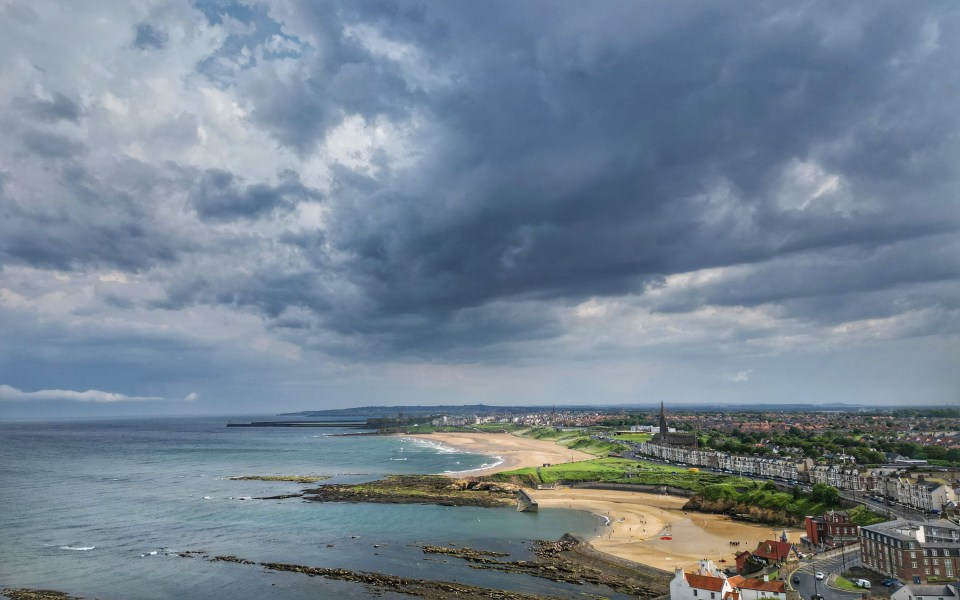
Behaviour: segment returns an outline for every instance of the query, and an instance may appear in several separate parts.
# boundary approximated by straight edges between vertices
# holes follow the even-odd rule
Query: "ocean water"
[[[560,584],[527,576],[472,569],[457,559],[423,554],[417,544],[457,545],[509,552],[512,560],[532,558],[530,539],[556,539],[567,531],[591,537],[603,529],[604,520],[586,512],[555,509],[532,514],[507,509],[305,502],[299,499],[256,500],[252,497],[296,492],[306,486],[297,483],[228,480],[230,476],[309,474],[333,476],[330,482],[356,482],[375,479],[387,473],[437,473],[472,470],[498,461],[497,457],[465,453],[446,446],[396,437],[338,435],[354,430],[309,428],[226,428],[227,418],[130,419],[59,422],[0,422],[0,586],[56,589],[87,598],[111,599],[194,598],[227,599],[246,598],[405,597],[373,592],[362,585],[266,571],[260,567],[179,557],[176,553],[191,550],[250,559],[378,572],[408,577],[436,579],[571,598],[588,594],[619,597],[606,588]]]

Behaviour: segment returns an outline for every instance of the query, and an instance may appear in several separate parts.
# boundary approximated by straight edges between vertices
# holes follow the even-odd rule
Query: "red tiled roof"
[[[740,589],[747,589],[779,593],[785,593],[785,582],[780,580],[770,581],[765,581],[758,579],[746,579],[737,586]]]
[[[689,585],[693,588],[702,589],[710,591],[722,591],[724,584],[726,580],[719,577],[707,576],[691,573],[685,573],[685,577]]]
[[[740,583],[746,579],[740,575],[736,575],[728,578],[728,583],[733,587],[738,587]]]
[[[739,600],[739,593],[736,591],[731,591],[729,592],[728,592],[724,595],[723,600]]]
[[[788,542],[783,542],[768,540],[759,543],[757,548],[753,553],[755,556],[766,559],[778,560],[787,558],[791,552],[792,544]]]

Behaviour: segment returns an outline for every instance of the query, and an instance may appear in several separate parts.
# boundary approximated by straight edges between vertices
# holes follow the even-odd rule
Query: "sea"
[[[257,562],[282,562],[448,581],[565,598],[623,597],[604,587],[558,583],[525,575],[474,569],[460,559],[422,553],[422,545],[462,546],[510,553],[504,560],[533,560],[531,539],[555,540],[568,531],[590,538],[602,534],[605,519],[583,511],[547,509],[525,514],[508,508],[489,508],[308,502],[301,499],[263,500],[255,498],[295,493],[308,486],[299,483],[231,480],[234,475],[330,475],[329,483],[350,483],[374,480],[386,474],[468,473],[497,462],[499,457],[468,453],[447,445],[395,436],[358,436],[349,428],[228,428],[226,423],[263,419],[255,416],[213,417],[19,422],[0,422],[0,588],[49,588],[87,599],[248,598],[410,598],[357,584],[286,572],[272,572],[255,565],[211,561],[199,556],[180,557],[188,551],[234,556]]]

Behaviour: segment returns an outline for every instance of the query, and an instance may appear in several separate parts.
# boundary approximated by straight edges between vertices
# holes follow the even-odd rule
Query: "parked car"
[[[855,579],[853,582],[855,586],[866,589],[871,589],[871,582],[868,580],[860,578],[862,579]]]
[[[800,579],[798,575],[794,575],[792,578],[792,583],[797,584],[801,583],[800,582]]]
[[[815,574],[815,578],[818,580],[823,580],[825,577],[824,573],[820,571],[817,571]]]

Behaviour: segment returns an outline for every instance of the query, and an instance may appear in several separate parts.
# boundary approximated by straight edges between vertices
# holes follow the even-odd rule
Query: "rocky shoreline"
[[[455,548],[423,546],[424,553],[444,555],[468,561],[472,568],[520,574],[576,585],[591,584],[607,587],[623,594],[645,598],[661,596],[669,592],[670,573],[618,559],[597,551],[579,537],[567,534],[555,542],[536,540],[533,551],[537,558],[533,561],[502,561],[497,559],[507,554],[463,547]]]
[[[325,484],[315,488],[303,490],[302,496],[305,500],[320,502],[357,502],[407,504],[433,504],[445,506],[465,506],[494,507],[515,506],[518,487],[508,484],[470,480],[455,480],[439,475],[392,475],[376,481],[358,484]]]
[[[671,575],[667,572],[607,556],[595,550],[587,542],[569,533],[556,542],[534,541],[535,560],[499,561],[509,554],[465,547],[445,547],[428,545],[420,547],[425,554],[440,555],[467,561],[471,568],[520,574],[573,585],[591,584],[606,587],[620,593],[643,598],[654,598],[668,593]],[[416,596],[430,600],[454,597],[462,598],[491,598],[507,600],[539,600],[551,597],[475,586],[439,580],[416,579],[373,572],[310,566],[286,563],[256,562],[229,555],[207,558],[213,562],[229,562],[244,565],[255,565],[274,571],[292,572],[334,580],[360,583],[380,591],[389,591]]]
[[[41,590],[21,588],[6,588],[1,591],[0,595],[11,600],[82,600],[82,599],[62,592],[50,590]]]

